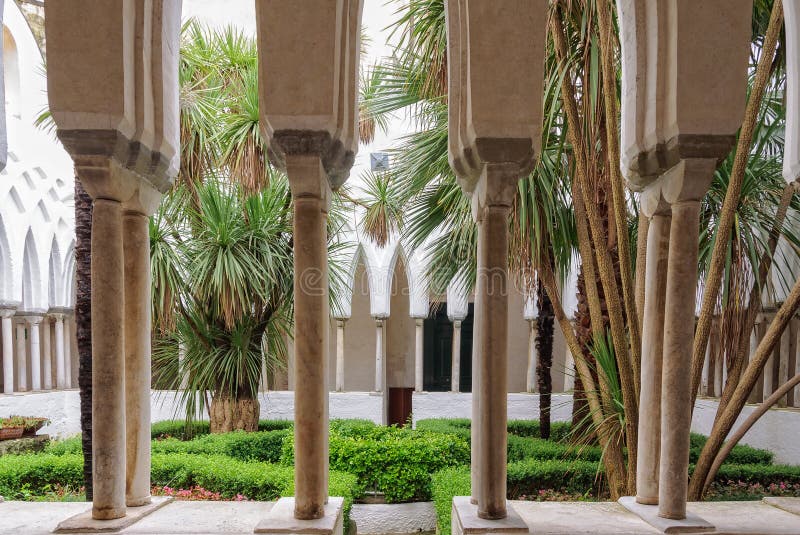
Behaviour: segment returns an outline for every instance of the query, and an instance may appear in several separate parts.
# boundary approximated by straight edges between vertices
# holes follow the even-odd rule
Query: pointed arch
[[[13,265],[11,255],[11,251],[2,215],[0,215],[0,299],[9,301],[13,301]]]
[[[63,280],[62,267],[63,267],[58,244],[55,235],[52,240],[49,258],[48,275],[48,302],[50,307],[58,306],[62,304],[62,284]]]
[[[75,302],[75,279],[76,275],[75,252],[75,241],[73,238],[68,247],[65,256],[63,269],[61,273],[62,277],[62,286],[63,292],[61,298],[61,303],[68,308],[74,308]]]
[[[41,275],[38,252],[32,230],[29,228],[26,236],[23,255],[22,276],[22,304],[23,310],[30,311],[36,310],[42,308]]]
[[[14,186],[12,186],[9,192],[9,198],[11,202],[15,207],[19,214],[25,213],[25,207],[19,194]]]

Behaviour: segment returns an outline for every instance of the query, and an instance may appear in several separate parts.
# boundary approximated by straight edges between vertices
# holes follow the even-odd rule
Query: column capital
[[[425,318],[420,317],[416,317],[414,318],[415,322],[415,325],[420,327],[424,325],[424,322]]]
[[[36,314],[28,314],[22,317],[26,322],[32,326],[36,326],[44,320],[44,315]]]
[[[16,313],[16,309],[12,308],[0,308],[0,318],[4,318],[4,319],[13,317]]]
[[[337,325],[337,327],[339,327],[343,328],[348,320],[350,318],[335,318]]]
[[[375,322],[377,327],[382,328],[388,316],[373,316],[373,318]]]
[[[452,320],[452,321],[454,328],[458,328],[460,329],[462,325],[462,320],[460,319],[454,319],[456,320]]]

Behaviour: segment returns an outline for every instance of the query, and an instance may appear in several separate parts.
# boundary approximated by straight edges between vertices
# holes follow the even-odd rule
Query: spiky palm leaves
[[[181,390],[188,420],[197,416],[199,410],[210,408],[213,430],[254,429],[258,420],[257,392],[263,368],[276,369],[286,362],[286,338],[291,335],[293,297],[292,202],[286,178],[268,163],[266,145],[259,127],[257,55],[254,39],[231,27],[215,32],[190,21],[183,26],[180,68],[181,136],[182,164],[179,183],[164,199],[150,226],[153,317],[157,335],[153,345],[156,377],[162,386]],[[343,221],[341,200],[334,196],[329,225],[331,298],[345,285],[340,252],[349,245],[339,236]]]

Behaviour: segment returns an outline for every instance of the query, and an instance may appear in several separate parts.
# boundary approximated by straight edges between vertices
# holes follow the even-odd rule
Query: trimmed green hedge
[[[470,455],[469,447],[466,442],[456,436],[432,433],[404,428],[376,426],[372,431],[366,432],[365,436],[342,436],[332,431],[329,440],[331,469],[351,473],[357,476],[361,486],[366,489],[374,489],[384,493],[386,501],[391,503],[424,500],[430,497],[430,475],[444,468],[468,464]],[[294,463],[293,435],[287,435],[284,439],[281,464],[290,465]]]
[[[211,491],[220,493],[224,498],[235,498],[239,493],[252,500],[271,501],[283,496],[292,496],[294,492],[294,468],[270,463],[240,461],[224,455],[202,455],[182,453],[160,454],[154,453],[152,457],[151,483],[156,486],[179,488],[199,486]],[[32,494],[44,494],[56,484],[78,488],[83,485],[83,459],[81,455],[66,453],[62,455],[45,454],[6,456],[0,458],[0,495],[13,498],[23,490]],[[331,470],[329,480],[330,494],[345,497],[346,519],[354,499],[362,494],[356,476]]]
[[[174,438],[182,440],[189,440],[198,436],[210,434],[210,425],[208,421],[197,421],[188,426],[186,422],[182,420],[169,420],[153,423],[151,426],[151,437],[154,439]],[[291,429],[293,426],[293,422],[289,420],[259,420],[258,431],[270,431],[286,429]]]
[[[751,447],[746,445],[738,444],[731,451],[726,459],[724,464],[740,464],[771,465],[774,459],[774,454],[770,451]],[[696,463],[700,453],[708,438],[707,436],[695,433],[691,433],[690,438],[690,463]]]
[[[174,438],[152,441],[152,453],[219,454],[243,461],[260,461],[270,463],[277,463],[280,459],[283,440],[291,431],[287,429],[282,430],[252,432],[254,433],[238,432],[203,435],[188,441],[182,441]]]
[[[470,469],[465,467],[458,467],[445,469],[436,473],[431,476],[431,492],[437,516],[437,535],[451,535],[452,500],[456,496],[471,496],[471,482]]]
[[[594,446],[573,446],[539,438],[531,438],[508,434],[507,449],[508,462],[514,462],[529,459],[552,460],[577,460],[600,461],[602,456],[602,450]]]
[[[519,462],[509,463],[507,469],[507,492],[511,500],[524,496],[536,495],[540,490],[551,490],[573,494],[584,494],[588,492],[594,496],[598,495],[604,484],[603,466],[596,462],[576,460],[554,460],[527,459]]]

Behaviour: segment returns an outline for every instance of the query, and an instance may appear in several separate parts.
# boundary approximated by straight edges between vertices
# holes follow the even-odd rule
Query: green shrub
[[[772,483],[781,482],[795,484],[800,482],[800,466],[778,465],[736,464],[723,464],[720,468],[715,478],[715,481],[729,481],[742,482],[751,484],[758,483],[764,486],[768,486]]]
[[[419,419],[416,424],[417,429],[440,433],[455,434],[469,440],[471,424],[470,419],[450,418]],[[531,438],[540,438],[540,424],[538,420],[508,420],[507,425],[508,434]],[[569,435],[571,427],[570,422],[552,422],[551,427],[551,441],[565,441]]]
[[[537,438],[524,437],[508,434],[508,462],[520,461],[533,458],[543,460],[575,460],[600,461],[602,454],[602,450],[594,446],[574,446]]]
[[[771,465],[774,459],[774,454],[767,450],[754,448],[750,446],[740,444],[733,447],[723,464],[739,464],[744,465],[748,464],[763,465]],[[701,451],[709,437],[695,433],[691,433],[690,438],[690,463],[696,463],[699,457]]]
[[[248,433],[242,432],[203,435],[191,440],[184,441],[173,438],[152,441],[152,452],[157,453],[180,453],[225,455],[241,461],[261,461],[271,463],[277,463],[280,459],[282,444],[284,437],[291,432],[285,429],[281,430]]]
[[[579,460],[551,460],[528,459],[518,462],[508,463],[507,471],[508,497],[513,499],[537,494],[541,490],[552,490],[574,494],[583,494],[590,493],[594,496],[602,496],[603,484],[603,469],[599,463]]]
[[[180,440],[189,440],[198,436],[210,434],[210,425],[208,421],[197,421],[187,425],[187,422],[183,420],[170,420],[153,423],[151,427],[151,435],[153,439],[176,438]],[[258,431],[271,431],[289,429],[293,427],[293,422],[289,420],[260,420],[258,426]]]
[[[40,495],[50,490],[56,483],[65,486],[76,488],[83,486],[83,456],[74,454],[56,455],[44,453],[27,455],[12,455],[0,457],[0,494],[7,498],[19,499],[28,494]]]
[[[384,493],[386,501],[392,503],[428,499],[430,495],[430,474],[447,467],[469,464],[469,445],[459,437],[402,428],[377,426],[368,437],[349,437],[332,433],[329,440],[331,469],[350,473],[356,475],[361,486],[366,489],[374,489]],[[283,444],[281,462],[287,466],[294,463],[293,436],[287,435]]]
[[[45,448],[44,453],[56,455],[75,454],[82,454],[82,446],[81,437],[77,436],[62,440],[52,441]]]
[[[357,437],[363,437],[370,436],[375,432],[378,427],[373,421],[364,419],[335,419],[330,421],[330,428],[331,432],[342,436]]]
[[[465,467],[456,467],[442,470],[431,476],[431,493],[437,516],[437,535],[451,535],[451,528],[452,501],[455,496],[471,496],[471,482],[470,469]]]

